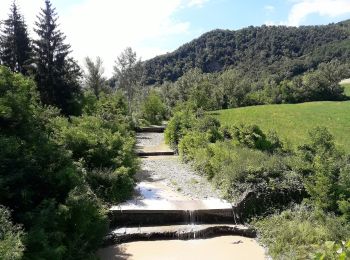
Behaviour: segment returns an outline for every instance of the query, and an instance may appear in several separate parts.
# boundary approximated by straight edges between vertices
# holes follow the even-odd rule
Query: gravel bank
[[[220,192],[213,187],[205,177],[199,175],[193,171],[189,165],[184,164],[180,162],[177,156],[168,157],[156,158],[149,157],[142,160],[142,172],[136,176],[140,182],[141,181],[147,180],[151,182],[154,181],[162,181],[165,185],[169,187],[173,190],[191,199],[200,199],[217,198],[221,198]]]

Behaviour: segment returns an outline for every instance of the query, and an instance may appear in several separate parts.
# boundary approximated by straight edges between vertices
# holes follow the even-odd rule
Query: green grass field
[[[212,113],[220,120],[222,125],[238,124],[242,123],[255,124],[265,131],[271,130],[275,130],[281,139],[285,141],[293,147],[307,142],[308,131],[314,127],[319,126],[327,127],[334,136],[338,147],[350,153],[350,101],[343,102],[313,102],[297,104],[268,105],[247,107],[216,111]],[[347,90],[350,96],[350,84],[347,84]]]

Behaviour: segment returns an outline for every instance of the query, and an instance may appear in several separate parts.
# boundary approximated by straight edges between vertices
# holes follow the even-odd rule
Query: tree
[[[11,221],[10,215],[10,211],[1,205],[0,206],[0,258],[6,260],[16,260],[22,259],[23,256],[24,246],[22,242],[24,235],[22,228],[18,225],[14,225]]]
[[[21,223],[26,233],[23,243],[25,248],[23,259],[86,259],[97,250],[103,237],[107,231],[107,215],[100,201],[91,190],[86,182],[84,173],[71,158],[71,152],[53,140],[58,130],[51,121],[58,114],[56,109],[43,107],[39,101],[39,96],[33,81],[17,73],[13,73],[7,68],[0,66],[0,148],[0,204],[8,208],[11,212],[13,223]],[[1,255],[2,246],[12,246],[12,253],[21,254],[21,245],[17,234],[9,241],[2,243],[3,233],[8,234],[15,230],[6,228],[2,210],[0,205],[0,259],[16,259],[15,257],[5,258]]]
[[[22,16],[18,11],[17,5],[14,1],[10,9],[10,13],[8,19],[4,21],[4,28],[1,33],[0,58],[2,64],[10,68],[14,72],[18,72],[23,74],[27,74],[28,66],[32,55],[32,51],[30,41],[27,30],[27,27]]]
[[[84,76],[85,86],[85,87],[93,92],[98,99],[101,91],[106,90],[107,86],[107,82],[104,76],[103,77],[104,72],[103,63],[101,58],[99,57],[96,58],[96,62],[92,61],[89,57],[85,57],[85,61],[87,72]]]
[[[143,71],[143,67],[140,59],[137,59],[136,51],[135,53],[130,46],[123,51],[117,59],[116,64],[114,68],[114,76],[116,80],[116,87],[122,89],[125,93],[127,97],[129,108],[129,113],[132,113],[131,103],[133,99],[135,92],[136,87],[141,84],[141,82]]]
[[[152,90],[146,98],[143,103],[141,109],[142,115],[145,120],[147,120],[148,123],[153,124],[161,124],[163,119],[165,118],[165,114],[166,110],[165,106],[161,98],[157,92],[153,90]]]
[[[58,19],[56,11],[52,6],[49,0],[45,0],[45,8],[43,8],[41,13],[38,17],[38,22],[36,22],[36,27],[35,31],[39,39],[34,41],[34,46],[36,70],[35,77],[41,97],[41,99],[44,104],[56,106],[61,109],[62,113],[66,115],[79,113],[78,97],[80,93],[80,87],[78,83],[78,79],[80,75],[80,69],[74,60],[68,57],[70,50],[70,45],[64,43],[66,37],[58,29],[57,21]]]

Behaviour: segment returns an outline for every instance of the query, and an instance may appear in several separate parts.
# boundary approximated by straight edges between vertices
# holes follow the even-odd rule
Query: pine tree
[[[79,109],[79,102],[80,88],[78,80],[80,76],[80,69],[74,60],[68,57],[70,50],[70,45],[64,43],[66,37],[58,28],[57,22],[58,16],[55,10],[52,6],[49,0],[45,0],[45,5],[38,17],[38,21],[35,23],[36,27],[35,31],[39,39],[34,41],[34,49],[36,69],[35,78],[41,95],[41,99],[44,104],[53,105],[61,109],[62,113],[66,115],[77,114]]]
[[[26,25],[22,16],[19,12],[17,6],[14,1],[10,9],[10,13],[8,19],[3,22],[4,26],[3,30],[1,32],[0,59],[2,62],[2,64],[10,68],[14,72],[18,72],[23,74],[27,74],[30,61],[32,53],[30,40],[28,34]]]

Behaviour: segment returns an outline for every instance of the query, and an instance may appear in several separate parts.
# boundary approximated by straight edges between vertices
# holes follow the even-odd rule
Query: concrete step
[[[256,231],[252,228],[246,226],[240,225],[214,224],[207,225],[189,224],[185,225],[157,226],[143,227],[144,226],[133,227],[124,227],[112,230],[106,237],[104,242],[105,246],[122,243],[137,241],[159,240],[172,239],[180,239],[184,240],[191,239],[202,239],[225,235],[236,235],[253,238],[256,237]]]
[[[231,204],[217,199],[178,201],[174,201],[151,199],[146,199],[138,201],[131,201],[111,208],[109,212],[110,221],[112,227],[123,226],[141,226],[164,225],[175,225],[189,223],[212,224],[222,223],[227,224],[231,224],[235,223],[235,216]]]
[[[166,127],[164,126],[150,126],[148,127],[144,127],[138,128],[137,127],[136,132],[143,133],[152,133],[150,132],[157,133],[162,133],[164,132]]]
[[[136,154],[140,157],[158,156],[170,156],[175,155],[175,152],[173,151],[137,151]]]

